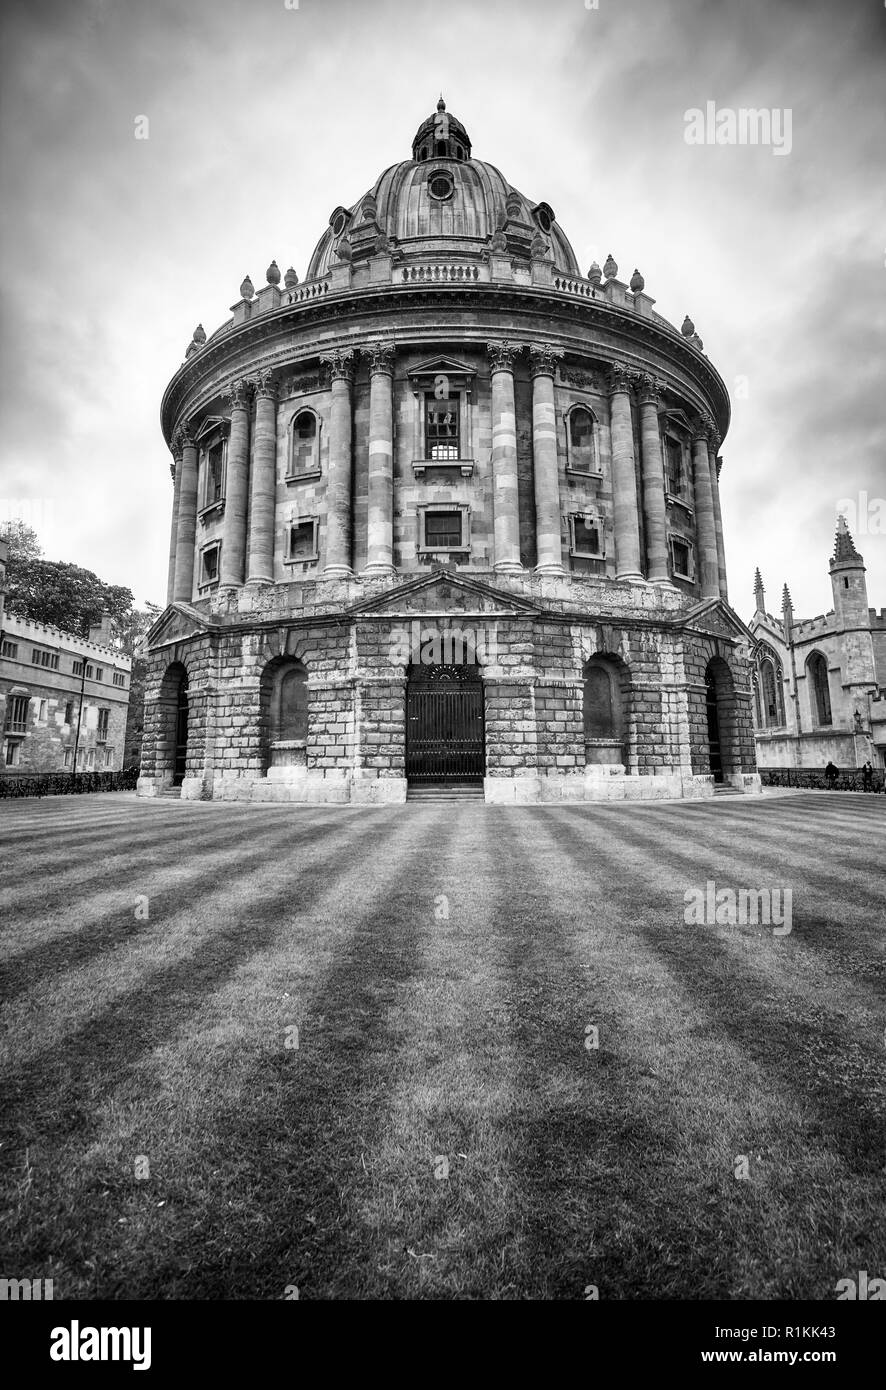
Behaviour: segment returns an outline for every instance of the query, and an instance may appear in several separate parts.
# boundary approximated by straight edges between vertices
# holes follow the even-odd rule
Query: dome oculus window
[[[536,222],[542,232],[546,235],[550,235],[554,221],[554,214],[549,205],[543,203],[536,206],[533,211]]]
[[[446,171],[435,171],[429,178],[429,195],[436,200],[442,201],[451,197],[454,190],[454,182],[452,176]]]

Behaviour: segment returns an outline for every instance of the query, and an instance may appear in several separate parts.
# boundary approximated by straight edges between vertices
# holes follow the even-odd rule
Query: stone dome
[[[336,207],[311,257],[306,278],[321,277],[345,259],[359,260],[374,253],[382,237],[400,260],[446,257],[481,260],[493,248],[492,237],[497,234],[496,251],[526,262],[540,250],[539,236],[545,242],[545,258],[567,275],[581,274],[574,250],[547,203],[534,203],[510,184],[495,165],[470,157],[471,142],[462,123],[446,112],[441,99],[436,113],[420,124],[413,143],[413,158],[388,167],[365,195],[349,208]]]

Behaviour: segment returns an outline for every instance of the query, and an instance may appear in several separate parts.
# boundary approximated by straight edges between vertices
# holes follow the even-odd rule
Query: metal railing
[[[886,789],[886,769],[873,768],[870,785],[865,786],[863,772],[860,768],[838,768],[836,778],[827,778],[823,769],[789,768],[758,768],[762,786],[783,787],[794,787],[802,789],[869,791],[882,792]]]
[[[0,799],[19,797],[40,797],[48,795],[80,794],[107,791],[134,790],[139,776],[139,768],[130,768],[117,772],[60,772],[45,774],[23,774],[19,775],[7,773],[0,775]]]

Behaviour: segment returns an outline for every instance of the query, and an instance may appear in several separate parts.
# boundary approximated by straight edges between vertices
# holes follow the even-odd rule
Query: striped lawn
[[[581,1298],[592,1284],[602,1298],[833,1298],[838,1278],[884,1275],[884,885],[886,798],[804,792],[698,803],[507,808],[448,804],[367,809],[138,802],[127,793],[0,806],[2,861],[0,1145],[2,1274],[54,1279],[55,1297],[176,1298],[383,1298]],[[710,880],[719,888],[792,888],[793,931],[684,923],[684,893]]]

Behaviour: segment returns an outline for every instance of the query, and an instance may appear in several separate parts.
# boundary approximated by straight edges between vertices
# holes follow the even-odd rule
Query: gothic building
[[[550,205],[524,197],[493,165],[474,158],[467,130],[441,102],[415,133],[411,157],[389,167],[355,204],[335,206],[302,280],[272,262],[261,290],[245,278],[230,319],[208,338],[200,326],[162,402],[162,429],[172,454],[174,487],[167,609],[150,631],[141,793],[258,800],[403,801],[409,788],[470,785],[494,802],[705,796],[717,785],[756,790],[749,631],[728,605],[719,490],[719,445],[730,420],[728,395],[688,317],[679,331],[657,313],[637,270],[625,284],[612,257],[584,275]]]
[[[763,582],[758,568],[755,577],[756,610],[749,625],[755,639],[754,715],[758,762],[761,768],[823,768],[829,761],[844,769],[861,767],[869,760],[874,767],[886,767],[886,610],[869,609],[864,564],[842,515],[838,521],[830,573],[834,607],[827,614],[804,620],[795,618],[788,586],[784,584],[781,619],[766,612]]]

